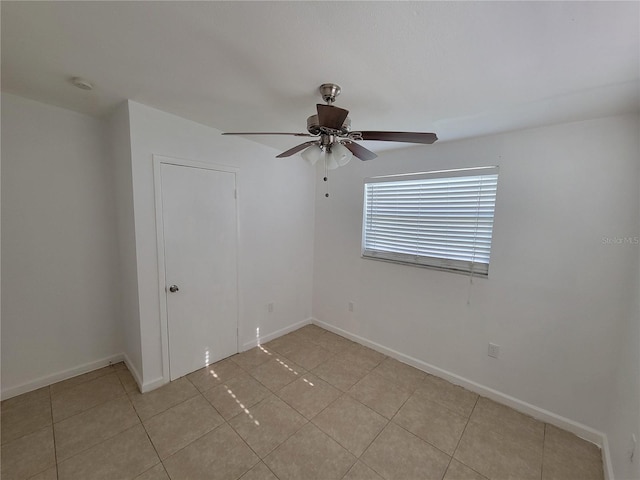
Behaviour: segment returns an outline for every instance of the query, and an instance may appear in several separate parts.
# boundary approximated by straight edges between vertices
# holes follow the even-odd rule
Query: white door
[[[237,243],[236,182],[235,173],[209,169],[161,163],[161,191],[165,270],[170,379],[173,380],[237,352],[237,314],[238,310],[236,249]]]

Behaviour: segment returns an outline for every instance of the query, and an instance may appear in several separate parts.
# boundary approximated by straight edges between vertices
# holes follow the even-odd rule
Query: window
[[[449,271],[470,273],[474,275],[488,276],[498,175],[498,167],[482,167],[478,168],[370,178],[365,180],[362,257],[431,267]]]

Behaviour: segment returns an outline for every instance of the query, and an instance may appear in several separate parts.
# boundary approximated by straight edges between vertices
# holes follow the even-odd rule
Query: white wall
[[[131,101],[129,105],[132,152],[135,225],[142,349],[142,363],[143,389],[162,382],[162,361],[155,217],[152,154],[237,167],[239,190],[239,337],[241,346],[255,340],[257,327],[263,335],[267,335],[311,317],[314,210],[314,170],[299,158],[275,159],[276,151],[237,137],[222,137],[219,131]],[[275,302],[274,312],[269,314],[266,307],[269,302]]]
[[[636,308],[635,316],[632,311],[627,319],[625,327],[620,333],[619,343],[618,366],[615,376],[615,382],[611,393],[612,397],[610,406],[608,423],[605,428],[608,438],[616,480],[640,479],[640,445],[636,447],[633,463],[628,460],[632,449],[631,434],[635,433],[637,440],[640,441],[640,391],[640,317]]]
[[[123,336],[122,348],[129,368],[140,385],[142,364],[140,318],[138,296],[138,284],[134,213],[130,131],[128,102],[123,102],[109,117],[108,122],[114,181],[115,203],[117,219],[117,242],[119,257],[119,268],[118,291],[120,303],[120,319]]]
[[[633,449],[631,434],[635,433],[637,441],[640,441],[640,382],[640,271],[636,270],[635,278],[629,280],[632,287],[636,294],[635,301],[631,304],[619,330],[618,349],[618,363],[610,407],[608,423],[605,429],[607,433],[612,458],[615,469],[615,476],[616,480],[635,479],[640,479],[640,445],[636,446],[633,463],[628,460]],[[640,135],[636,129],[636,159],[640,161]],[[640,190],[637,195],[640,202]],[[639,235],[637,231],[635,237]]]
[[[316,199],[316,227],[313,312],[315,318],[408,356],[566,418],[605,432],[612,429],[612,391],[620,386],[618,379],[620,338],[632,333],[625,373],[638,376],[638,326],[637,307],[638,245],[604,245],[602,237],[640,236],[638,116],[624,116],[561,125],[388,152],[369,162],[354,161],[330,176],[330,198],[325,200],[320,179]],[[489,279],[475,279],[471,287],[466,276],[360,258],[363,179],[368,176],[500,164],[493,246]],[[635,422],[627,426],[626,439],[637,427],[638,392],[635,386],[622,400]],[[487,342],[500,344],[500,359],[487,356]],[[355,313],[348,312],[348,301],[355,301]]]
[[[111,165],[102,121],[91,117],[7,94],[2,94],[2,348],[2,393],[4,398],[88,368],[95,368],[103,361],[121,352],[121,332],[117,321],[118,301],[115,289],[118,277]]]

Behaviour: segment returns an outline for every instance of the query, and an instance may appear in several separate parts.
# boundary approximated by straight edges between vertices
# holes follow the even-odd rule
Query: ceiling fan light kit
[[[337,84],[326,83],[319,86],[319,92],[326,104],[316,104],[317,114],[309,116],[307,120],[307,133],[253,132],[227,132],[222,135],[289,135],[305,137],[316,137],[316,140],[307,141],[279,154],[276,158],[288,157],[300,152],[303,158],[313,165],[324,157],[326,170],[331,170],[347,164],[354,156],[364,161],[376,158],[376,154],[356,142],[366,140],[388,141],[423,144],[433,144],[437,139],[436,134],[419,132],[361,131],[352,131],[348,110],[333,106],[335,100],[342,90]]]
[[[302,158],[309,162],[313,167],[320,159],[324,159],[326,168],[332,170],[345,165],[352,159],[353,155],[345,146],[338,142],[336,142],[324,149],[320,145],[316,144],[310,146],[301,153]]]
[[[341,167],[345,165],[350,161],[354,154],[349,150],[340,142],[336,140],[332,145],[328,154],[332,157],[331,161],[336,163],[336,166],[332,168]],[[331,169],[331,165],[327,166]]]
[[[323,151],[319,145],[314,144],[304,150],[301,154],[302,158],[311,164],[312,166],[316,164],[318,160],[322,159]]]

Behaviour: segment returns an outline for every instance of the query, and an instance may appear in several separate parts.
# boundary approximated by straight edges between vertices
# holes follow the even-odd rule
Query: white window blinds
[[[490,258],[495,203],[498,177],[498,167],[487,167],[412,175],[370,178],[365,181],[363,232],[363,257],[420,265],[458,272],[467,272],[487,277]]]

